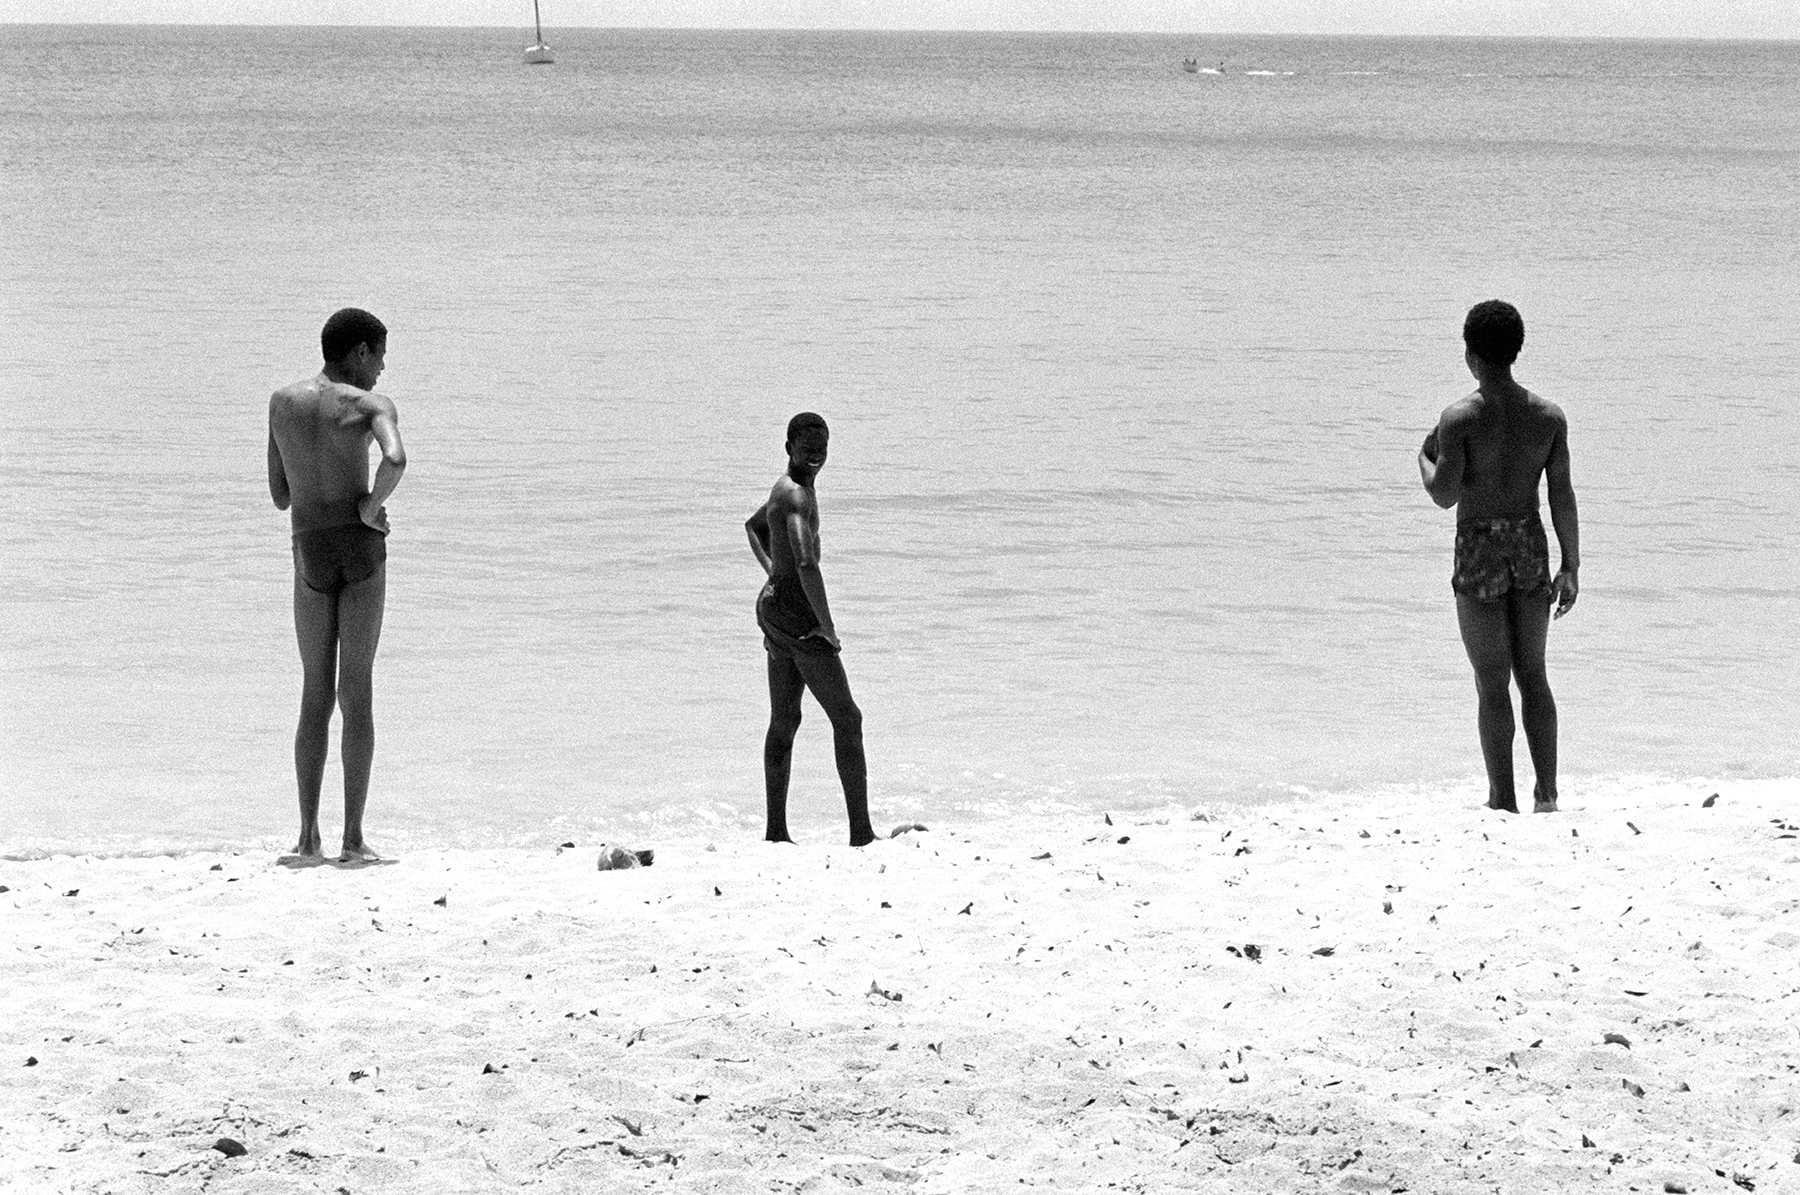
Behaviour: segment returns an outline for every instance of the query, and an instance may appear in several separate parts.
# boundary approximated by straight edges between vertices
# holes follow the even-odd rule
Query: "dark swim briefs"
[[[385,538],[382,532],[359,523],[296,532],[293,536],[293,552],[297,576],[307,587],[322,594],[335,595],[347,587],[368,579],[381,569],[386,559]]]
[[[1549,595],[1552,586],[1546,532],[1537,513],[1522,518],[1474,519],[1460,522],[1457,528],[1452,590],[1482,601],[1494,601],[1513,590],[1525,595]]]
[[[757,622],[764,634],[765,648],[772,657],[793,658],[797,656],[834,656],[840,650],[822,637],[808,637],[819,624],[797,576],[785,574],[771,578],[763,587],[756,601]]]

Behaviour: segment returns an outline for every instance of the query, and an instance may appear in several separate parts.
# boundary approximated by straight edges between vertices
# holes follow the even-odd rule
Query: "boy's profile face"
[[[376,344],[365,341],[359,344],[352,351],[347,360],[356,385],[365,390],[373,389],[385,367],[386,340]]]

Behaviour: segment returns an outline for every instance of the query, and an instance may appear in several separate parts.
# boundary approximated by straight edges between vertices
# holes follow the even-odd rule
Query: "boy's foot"
[[[291,852],[278,858],[277,863],[282,866],[292,868],[317,866],[325,862],[320,841],[316,832],[310,833],[304,832]]]

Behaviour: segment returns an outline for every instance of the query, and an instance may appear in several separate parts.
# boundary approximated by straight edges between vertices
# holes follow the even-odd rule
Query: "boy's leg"
[[[801,700],[806,686],[800,671],[790,658],[769,653],[767,663],[771,716],[764,747],[766,814],[765,840],[773,842],[791,842],[785,816],[791,766],[792,745],[802,719]]]
[[[1545,655],[1551,605],[1544,595],[1512,592],[1507,595],[1511,633],[1512,671],[1520,692],[1521,718],[1536,777],[1533,812],[1551,812],[1557,809],[1557,750],[1558,730],[1557,709],[1547,678]]]
[[[323,773],[328,753],[328,733],[336,698],[336,673],[338,649],[336,596],[318,592],[305,585],[297,571],[294,580],[294,622],[303,671],[303,693],[293,749],[300,813],[300,833],[295,853],[304,856],[322,855],[319,810]]]
[[[336,598],[340,662],[337,698],[343,717],[342,741],[345,811],[341,859],[374,858],[364,842],[362,821],[366,804],[375,743],[372,689],[372,669],[383,621],[385,598],[385,565],[368,578],[344,588]]]
[[[838,655],[800,656],[797,663],[806,683],[830,719],[833,729],[836,764],[845,798],[852,846],[867,845],[875,837],[870,821],[867,800],[866,762],[862,737],[862,715],[851,694],[846,674]]]
[[[1485,602],[1461,592],[1456,595],[1459,629],[1475,675],[1478,698],[1478,726],[1489,786],[1488,807],[1517,813],[1512,756],[1512,748],[1515,726],[1510,693],[1513,645],[1507,599]]]

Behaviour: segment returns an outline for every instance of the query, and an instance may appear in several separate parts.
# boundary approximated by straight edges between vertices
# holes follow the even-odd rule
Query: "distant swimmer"
[[[786,432],[787,470],[776,482],[766,503],[745,521],[751,549],[769,577],[756,601],[756,619],[764,634],[771,716],[763,750],[767,814],[765,839],[774,842],[792,842],[785,819],[793,742],[802,719],[801,699],[809,688],[832,724],[837,769],[847,808],[851,846],[861,846],[875,840],[869,817],[861,712],[852,698],[820,568],[819,513],[813,482],[827,459],[829,434],[825,419],[808,411],[792,417]]]
[[[1465,362],[1479,384],[1476,391],[1448,407],[1420,450],[1418,461],[1424,487],[1441,508],[1459,508],[1452,582],[1462,639],[1475,673],[1478,696],[1478,726],[1489,785],[1488,807],[1517,813],[1512,754],[1515,727],[1508,679],[1517,681],[1527,743],[1536,775],[1534,812],[1557,810],[1557,712],[1544,665],[1548,623],[1574,606],[1578,596],[1579,541],[1577,505],[1571,481],[1566,419],[1562,409],[1515,382],[1511,370],[1525,338],[1520,313],[1508,303],[1492,299],[1472,307],[1464,323]],[[1547,538],[1538,512],[1539,478],[1547,480],[1548,504],[1562,556],[1555,575],[1549,571]]]
[[[374,749],[372,670],[384,613],[387,516],[384,504],[407,467],[393,401],[372,390],[384,368],[387,329],[369,312],[348,307],[331,315],[320,335],[325,366],[318,375],[276,391],[269,401],[268,482],[275,507],[291,511],[294,614],[304,682],[294,753],[300,811],[300,837],[294,853],[302,860],[322,859],[319,807],[333,707],[343,710],[342,755],[345,812],[340,862],[380,862],[364,840],[363,819]],[[380,460],[371,486],[367,467],[371,442],[379,446]]]

